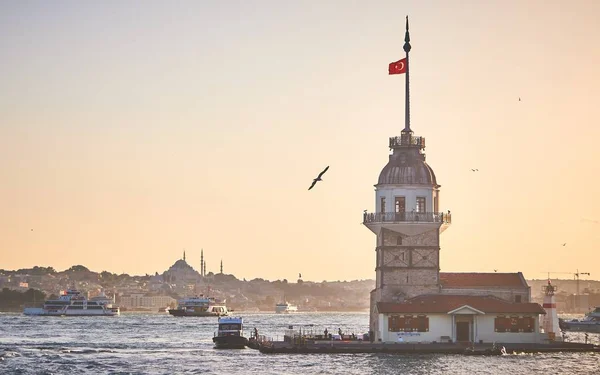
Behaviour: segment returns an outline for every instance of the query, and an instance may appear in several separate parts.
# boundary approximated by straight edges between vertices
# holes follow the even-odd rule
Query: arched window
[[[402,238],[403,237],[399,236],[397,238],[397,245],[402,245]]]

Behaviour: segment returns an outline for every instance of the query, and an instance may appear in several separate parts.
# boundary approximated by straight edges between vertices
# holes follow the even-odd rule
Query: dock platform
[[[316,354],[347,353],[384,353],[407,354],[450,354],[473,355],[501,355],[500,348],[504,347],[507,354],[516,353],[571,352],[600,352],[600,346],[589,344],[566,342],[540,343],[521,343],[517,344],[503,343],[473,343],[388,343],[361,341],[314,341],[308,340],[301,343],[278,341],[264,341],[256,342],[250,347],[264,353],[270,354],[283,353]]]

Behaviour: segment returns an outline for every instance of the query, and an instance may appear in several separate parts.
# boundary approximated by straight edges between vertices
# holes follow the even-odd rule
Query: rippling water
[[[447,355],[340,354],[303,355],[299,354],[261,354],[255,350],[215,350],[211,339],[216,328],[216,318],[179,318],[164,314],[124,314],[118,317],[67,317],[31,317],[18,314],[0,314],[0,374],[279,374],[514,374],[597,374],[600,368],[600,353],[519,354],[490,357]],[[288,325],[314,324],[320,331],[326,327],[334,333],[339,327],[346,333],[363,333],[368,331],[368,313],[301,313],[289,315],[244,313],[246,333],[255,327],[263,334],[280,337]],[[570,340],[582,339],[582,333],[570,333]],[[600,343],[598,334],[589,334],[594,343]]]

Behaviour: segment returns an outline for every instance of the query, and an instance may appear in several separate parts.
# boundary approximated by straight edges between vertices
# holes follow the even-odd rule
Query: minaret
[[[201,276],[204,276],[204,264],[203,249],[201,249],[201,265],[200,270]]]
[[[183,251],[183,259],[185,262],[186,259],[185,248]]]
[[[221,258],[220,267],[220,273],[223,274],[223,262]]]
[[[203,266],[203,270],[202,272],[203,276],[206,276],[206,261],[204,261]]]
[[[448,226],[450,222],[449,214],[442,213],[439,208],[439,186],[432,168],[425,161],[425,138],[414,136],[410,126],[409,77],[409,53],[411,49],[407,16],[404,50],[406,52],[405,125],[401,135],[389,138],[389,147],[392,152],[389,156],[389,161],[380,174],[376,186],[376,208],[374,213],[363,213],[363,223],[376,234],[376,287],[371,293],[370,330],[375,341],[381,338],[379,316],[376,305],[381,302],[400,303],[417,295],[439,293],[439,236]]]

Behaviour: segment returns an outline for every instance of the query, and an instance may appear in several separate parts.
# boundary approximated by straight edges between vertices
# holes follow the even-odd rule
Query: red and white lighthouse
[[[552,285],[550,279],[548,279],[548,284],[543,287],[544,295],[543,307],[547,313],[543,319],[542,327],[544,332],[548,334],[551,340],[555,340],[561,338],[555,334],[560,332],[559,322],[556,308],[556,304],[554,296],[557,287]]]

